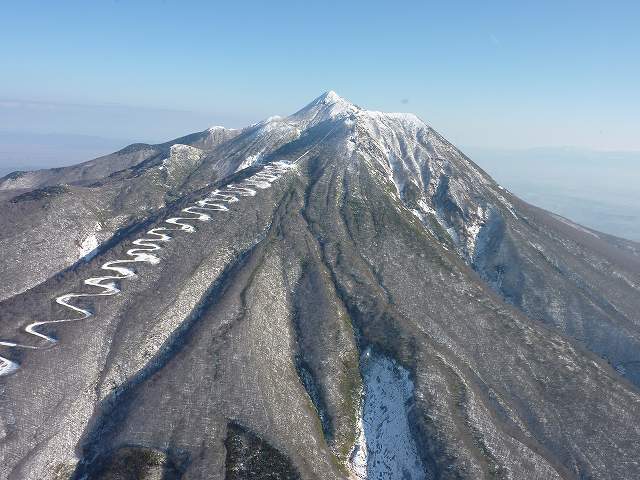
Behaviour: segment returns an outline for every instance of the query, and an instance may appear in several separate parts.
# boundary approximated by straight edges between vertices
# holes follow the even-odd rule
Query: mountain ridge
[[[522,201],[504,189],[438,133],[415,116],[365,111],[328,91],[288,118],[271,118],[207,143],[199,133],[167,146],[167,152],[50,195],[3,203],[2,269],[25,288],[16,293],[6,284],[0,307],[0,355],[20,368],[0,378],[2,384],[0,458],[7,468],[0,478],[214,478],[400,478],[400,471],[414,478],[631,478],[640,473],[637,462],[640,428],[639,324],[640,258],[607,236],[584,231]],[[67,252],[79,253],[72,241],[74,227],[96,234],[97,250],[69,266]],[[51,321],[69,318],[69,305],[87,313],[58,324]],[[24,329],[36,321],[40,339]],[[9,344],[49,347],[53,348],[21,349]],[[96,271],[112,269],[108,276],[96,277]]]

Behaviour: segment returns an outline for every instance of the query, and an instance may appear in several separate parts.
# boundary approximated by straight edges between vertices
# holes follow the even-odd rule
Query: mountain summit
[[[412,114],[367,111],[328,91],[289,117],[272,117],[239,130],[214,127],[157,145],[135,144],[107,156],[66,168],[14,173],[0,179],[0,263],[5,281],[0,286],[0,479],[565,479],[640,478],[640,246],[578,225],[525,203],[503,188],[440,134]]]

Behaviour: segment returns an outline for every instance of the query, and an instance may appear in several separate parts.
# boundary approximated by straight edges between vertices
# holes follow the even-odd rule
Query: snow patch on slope
[[[359,421],[359,435],[350,457],[349,468],[356,478],[364,480],[401,479],[421,480],[427,478],[410,430],[408,415],[408,405],[413,396],[414,386],[409,376],[409,372],[387,357],[375,354],[369,348],[362,356],[363,389],[364,387],[362,409]]]
[[[85,237],[81,243],[79,247],[79,259],[83,259],[86,261],[90,260],[97,254],[99,243],[96,233],[102,230],[102,225],[97,221],[94,227],[94,232]]]
[[[557,220],[577,230],[595,237],[600,238],[597,234],[571,221],[559,215],[553,214],[551,215]]]
[[[159,170],[166,170],[169,177],[178,176],[185,172],[187,172],[196,167],[200,161],[206,154],[206,152],[198,148],[182,144],[175,144],[171,146],[169,156],[163,160]]]
[[[221,130],[227,130],[234,131],[237,129],[231,128],[227,128],[223,126],[216,125],[216,126],[209,127],[207,130],[209,132],[213,132]]]
[[[469,257],[471,258],[475,255],[478,236],[488,217],[487,215],[487,211],[480,206],[478,206],[476,211],[465,224],[464,226],[466,234],[466,246]]]
[[[242,170],[258,163],[262,157],[263,152],[259,152],[257,153],[252,155],[248,155],[239,166],[236,170],[236,172]]]

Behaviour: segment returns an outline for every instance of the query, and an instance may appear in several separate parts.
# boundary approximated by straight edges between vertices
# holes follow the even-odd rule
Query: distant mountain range
[[[596,231],[524,202],[493,179],[430,126],[412,114],[371,112],[328,91],[289,117],[273,117],[239,130],[214,127],[161,144],[134,144],[109,155],[65,168],[10,173],[0,181],[0,479],[640,479],[640,244]]]

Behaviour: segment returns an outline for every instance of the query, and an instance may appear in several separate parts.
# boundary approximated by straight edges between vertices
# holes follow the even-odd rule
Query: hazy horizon
[[[640,152],[628,151],[599,151],[576,147],[494,148],[462,145],[458,147],[497,181],[526,201],[565,217],[590,228],[631,240],[640,241]],[[149,140],[137,138],[129,139],[118,139],[84,135],[34,134],[0,131],[0,177],[16,170],[30,170],[66,166],[89,160],[116,151],[129,144]],[[167,137],[153,141],[162,142],[193,132],[181,131]]]

